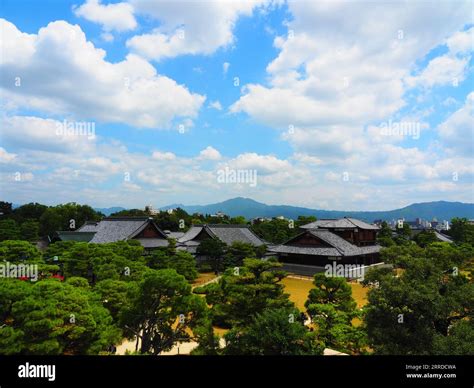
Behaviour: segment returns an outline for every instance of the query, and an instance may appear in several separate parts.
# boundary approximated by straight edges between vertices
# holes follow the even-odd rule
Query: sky
[[[249,0],[245,1],[81,0],[0,0],[0,199],[18,204],[36,202],[52,205],[71,201],[98,207],[120,206],[139,209],[149,204],[158,207],[178,203],[189,205],[213,203],[239,196],[270,204],[286,204],[321,209],[356,210],[388,210],[414,203],[440,200],[474,202],[474,87],[473,55],[474,47],[473,1],[353,1]]]

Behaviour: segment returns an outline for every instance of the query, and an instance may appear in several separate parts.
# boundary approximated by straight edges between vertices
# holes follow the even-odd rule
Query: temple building
[[[346,265],[355,265],[369,266],[380,262],[380,247],[376,242],[377,233],[379,229],[377,226],[352,218],[340,218],[342,219],[319,220],[301,227],[303,232],[282,244],[269,247],[269,251],[277,256],[284,265],[284,269],[294,273],[309,275],[323,271],[326,265],[335,263]]]

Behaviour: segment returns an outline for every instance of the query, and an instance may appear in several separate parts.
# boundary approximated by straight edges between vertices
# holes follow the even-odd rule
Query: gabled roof
[[[351,243],[339,236],[329,230],[323,229],[311,229],[313,230],[308,230],[294,237],[283,244],[271,247],[269,250],[276,253],[289,253],[306,255],[327,256],[341,257],[342,256],[356,256],[379,252],[381,248],[379,245],[365,246],[360,247]],[[314,247],[306,245],[302,246],[295,243],[299,237],[308,233],[328,244],[329,247],[314,246]]]
[[[228,245],[230,245],[237,241],[259,246],[263,245],[265,242],[258,237],[249,229],[247,225],[214,224],[207,225],[198,225],[192,226],[190,230],[182,237],[177,241],[181,243],[187,243],[196,238],[203,231],[213,238],[217,238]]]
[[[335,228],[348,229],[353,229],[357,228],[369,230],[379,230],[379,227],[354,218],[345,217],[338,219],[323,219],[301,226],[302,229],[310,229],[327,228],[331,229]]]
[[[146,217],[108,217],[110,218],[105,218],[96,225],[96,232],[93,238],[90,242],[93,243],[103,243],[120,241],[130,239],[135,237],[151,223],[162,237],[165,241],[167,238],[166,234],[160,230],[153,220]]]

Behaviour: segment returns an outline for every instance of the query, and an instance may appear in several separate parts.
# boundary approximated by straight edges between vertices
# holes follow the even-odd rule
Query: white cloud
[[[438,127],[438,132],[441,140],[451,153],[467,155],[472,157],[474,153],[474,92],[471,92],[467,97],[464,106],[455,112],[442,123]]]
[[[57,115],[66,114],[74,116],[78,119],[87,118],[104,122],[117,122],[145,128],[169,128],[175,119],[195,117],[204,101],[206,96],[190,93],[186,87],[177,84],[174,80],[158,74],[153,66],[138,56],[130,54],[122,62],[112,63],[105,60],[105,51],[94,47],[92,43],[87,41],[85,35],[79,26],[62,21],[53,22],[40,29],[37,35],[21,34],[13,24],[1,18],[0,25],[3,33],[0,42],[0,49],[3,55],[0,59],[0,69],[2,77],[3,98],[13,106],[28,108]],[[17,76],[24,80],[19,87],[15,86],[14,81]]]
[[[222,106],[220,102],[217,100],[215,101],[213,101],[209,103],[209,107],[220,111],[222,110]]]
[[[180,2],[166,1],[130,0],[136,13],[145,15],[159,21],[161,25],[149,33],[134,36],[127,41],[127,46],[132,50],[149,59],[159,60],[163,58],[170,58],[185,54],[211,54],[221,47],[228,47],[234,43],[233,29],[239,17],[251,15],[255,8],[267,4],[268,0],[253,0],[243,1],[239,0],[209,1],[200,2],[196,1],[191,1],[184,4]]]
[[[436,4],[432,2],[402,3],[367,3],[339,1],[331,2],[302,2],[297,1],[287,3],[293,18],[288,23],[288,35],[276,37],[273,43],[280,53],[267,67],[268,85],[249,84],[242,87],[242,97],[229,108],[232,113],[243,112],[255,119],[282,132],[283,138],[291,143],[296,151],[326,158],[336,155],[364,152],[370,147],[370,140],[363,130],[366,125],[388,119],[407,104],[405,96],[409,86],[410,76],[415,69],[417,61],[421,60],[434,48],[445,43],[446,38],[462,28],[469,20],[469,3],[448,3]],[[458,76],[460,83],[466,67],[466,58],[451,57],[441,58],[428,67],[425,79],[433,78],[437,82],[451,82],[453,77]]]
[[[3,147],[0,147],[0,162],[3,163],[7,163],[12,161],[16,158],[16,154],[10,153],[6,151]]]
[[[61,152],[65,153],[78,148],[84,150],[91,149],[96,141],[95,130],[95,123],[61,121],[30,116],[3,116],[0,120],[2,131],[1,136],[2,142],[20,148]]]
[[[176,155],[174,153],[170,152],[164,152],[156,151],[152,153],[152,158],[158,160],[162,160],[167,161],[174,160],[176,159]]]
[[[137,27],[137,23],[133,14],[133,9],[132,5],[124,2],[107,4],[108,5],[101,4],[100,0],[88,0],[83,4],[73,10],[76,16],[85,18],[87,20],[100,24],[106,32],[113,31],[121,32],[135,29]]]
[[[211,146],[209,146],[200,152],[199,157],[200,159],[205,160],[218,160],[222,157],[218,150],[217,150]]]

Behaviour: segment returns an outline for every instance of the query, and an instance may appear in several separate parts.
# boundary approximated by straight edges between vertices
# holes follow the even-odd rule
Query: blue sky
[[[0,143],[1,199],[19,203],[34,201],[50,204],[74,201],[99,206],[143,207],[146,203],[159,207],[170,203],[205,204],[243,195],[269,204],[289,204],[323,209],[382,210],[431,200],[473,201],[473,45],[472,2],[321,2],[270,0],[171,1],[155,0],[104,1],[2,1],[0,8],[1,28],[0,88],[2,105]],[[257,172],[258,183],[216,179],[225,168],[235,172]],[[82,125],[89,125],[93,132],[81,132]],[[70,124],[69,132],[60,130]]]

